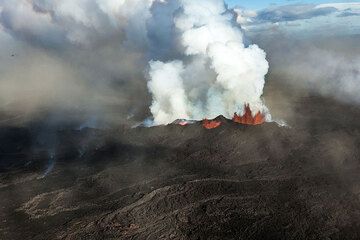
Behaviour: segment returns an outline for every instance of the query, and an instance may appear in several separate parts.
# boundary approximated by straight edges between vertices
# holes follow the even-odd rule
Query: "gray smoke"
[[[0,22],[2,27],[0,35],[2,57],[1,62],[0,92],[1,110],[18,112],[32,115],[44,109],[70,109],[84,112],[92,119],[102,116],[111,116],[113,122],[129,119],[137,120],[145,118],[149,107],[156,124],[168,123],[178,118],[200,119],[206,117],[214,117],[220,114],[230,117],[235,112],[243,112],[243,103],[249,103],[254,110],[260,110],[270,116],[261,98],[265,82],[264,77],[268,70],[268,64],[265,58],[265,52],[255,45],[246,45],[241,28],[235,21],[236,14],[224,4],[223,0],[204,0],[198,1],[176,0],[127,0],[121,1],[101,0],[62,1],[40,0],[20,0],[15,3],[10,0],[5,0],[0,3]]]

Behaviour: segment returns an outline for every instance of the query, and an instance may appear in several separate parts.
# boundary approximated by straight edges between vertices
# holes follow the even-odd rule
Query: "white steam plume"
[[[136,120],[144,118],[149,104],[147,86],[153,99],[150,109],[153,115],[155,124],[166,124],[178,118],[201,119],[206,117],[211,118],[221,114],[230,118],[234,112],[242,112],[244,103],[249,103],[254,111],[260,110],[267,114],[267,110],[262,102],[261,97],[268,66],[264,52],[255,45],[245,46],[241,28],[236,22],[235,12],[227,8],[222,0],[33,0],[0,0],[0,43],[6,42],[6,46],[0,46],[0,68],[2,72],[0,82],[0,102],[14,102],[14,96],[26,96],[30,85],[35,93],[43,92],[36,101],[22,100],[26,102],[34,102],[32,109],[41,108],[43,104],[50,107],[62,107],[64,101],[71,106],[99,109],[98,116],[103,117],[102,111],[108,107],[113,114],[113,105],[120,103],[121,114],[137,115]],[[29,65],[20,75],[18,69],[24,69],[24,59]],[[149,82],[145,80],[144,73],[148,67]],[[77,90],[76,86],[82,86],[76,91],[67,91],[68,87]],[[44,68],[44,63],[51,63],[51,67]],[[49,82],[44,89],[44,82]]]
[[[150,79],[148,86],[153,98],[151,109],[155,124],[165,124],[181,118],[189,118],[193,119],[212,118],[220,114],[230,118],[234,112],[242,112],[245,103],[249,103],[253,111],[263,111],[269,120],[270,116],[261,98],[265,81],[264,77],[268,70],[265,52],[256,45],[245,46],[242,31],[234,22],[234,13],[227,9],[222,0],[179,0],[180,6],[180,11],[174,19],[174,26],[178,32],[177,37],[183,48],[178,59],[173,59],[166,62],[150,61]]]

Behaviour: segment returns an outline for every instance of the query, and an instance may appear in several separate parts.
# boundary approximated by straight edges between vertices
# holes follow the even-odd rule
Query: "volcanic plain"
[[[54,144],[41,143],[38,139],[40,123],[31,123],[16,127],[3,125],[0,130],[0,239],[173,239],[332,239],[360,239],[360,148],[360,109],[328,99],[315,96],[298,97],[293,102],[267,101],[276,115],[282,115],[276,109],[287,109],[287,104],[291,104],[292,117],[288,118],[285,125],[273,122],[252,126],[235,123],[220,116],[216,120],[222,124],[214,129],[205,129],[200,121],[185,126],[174,124],[149,128],[143,127],[120,127],[108,129],[74,128],[67,126],[54,129],[46,135]]]

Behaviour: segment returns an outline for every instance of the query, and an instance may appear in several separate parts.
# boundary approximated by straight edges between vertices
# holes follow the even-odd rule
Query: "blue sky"
[[[343,1],[336,0],[338,1],[330,0],[293,0],[224,0],[231,6],[238,5],[246,8],[256,10],[268,7],[268,6],[275,5],[279,6],[280,5],[296,4],[303,3],[323,3],[344,2],[358,2],[355,0],[341,0]]]

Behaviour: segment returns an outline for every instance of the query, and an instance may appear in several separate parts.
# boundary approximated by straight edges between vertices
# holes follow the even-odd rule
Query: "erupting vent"
[[[265,123],[265,115],[260,111],[259,111],[253,116],[251,109],[249,105],[250,104],[245,104],[244,107],[244,113],[242,116],[237,114],[238,113],[234,113],[234,117],[232,119],[233,122],[238,124],[253,125],[259,125]],[[223,124],[230,122],[231,121],[222,116],[220,116],[212,120],[206,119],[205,118],[202,122],[202,126],[207,129],[213,129],[217,128]],[[177,124],[181,126],[186,126],[197,122],[193,120],[179,119],[173,122],[173,124]]]
[[[203,127],[207,129],[213,129],[219,127],[222,123],[219,121],[204,119],[203,122]]]
[[[237,123],[251,125],[256,125],[263,124],[265,121],[265,116],[259,111],[254,117],[252,114],[249,104],[245,104],[245,112],[243,116],[240,116],[235,113],[234,112],[234,116],[232,120]]]

